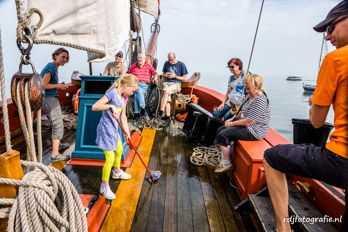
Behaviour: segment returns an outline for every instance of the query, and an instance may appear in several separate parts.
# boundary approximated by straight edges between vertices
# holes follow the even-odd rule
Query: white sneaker
[[[116,196],[111,190],[109,186],[110,185],[105,186],[101,185],[100,190],[100,194],[104,195],[105,198],[109,200],[112,200],[116,198]]]
[[[112,171],[112,178],[115,179],[121,179],[126,180],[131,178],[132,177],[131,175],[127,173],[122,170],[121,169],[119,173],[117,173],[114,171]]]
[[[233,168],[233,165],[231,164],[232,163],[226,164],[223,162],[221,162],[215,170],[216,173],[219,173],[224,172],[228,170]]]

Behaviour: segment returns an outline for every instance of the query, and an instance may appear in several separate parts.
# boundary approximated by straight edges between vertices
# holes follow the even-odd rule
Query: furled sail
[[[159,14],[159,0],[136,0],[135,3],[138,8],[140,5],[140,10],[155,17],[156,18],[158,18]]]
[[[99,58],[115,54],[120,50],[124,43],[129,38],[130,22],[130,0],[57,0],[53,1],[35,0],[16,0],[18,21],[18,26],[17,35],[23,42],[23,28],[27,27],[31,30],[34,43],[54,44],[76,48],[99,54]]]

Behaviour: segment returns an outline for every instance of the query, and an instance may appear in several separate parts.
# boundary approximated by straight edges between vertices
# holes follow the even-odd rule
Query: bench
[[[241,191],[241,198],[244,199],[241,203],[235,206],[235,210],[239,212],[246,212],[255,211],[258,219],[264,231],[275,231],[275,223],[273,207],[266,187],[266,183],[262,161],[264,151],[268,148],[281,144],[288,144],[291,142],[272,129],[271,129],[264,139],[257,141],[237,141],[235,149],[235,155],[233,158],[235,169],[231,174],[235,180],[236,184]],[[305,178],[301,178],[294,176],[289,176],[288,184],[289,188],[289,213],[293,218],[297,218],[297,222],[293,225],[296,230],[301,231],[336,231],[332,224],[328,223],[321,223],[299,222],[299,218],[324,218],[323,214],[338,218],[343,214],[344,206],[340,205],[345,203],[337,200],[334,202],[336,198],[332,192],[328,191],[324,194],[322,186],[316,185],[317,181]],[[311,191],[321,191],[320,195],[316,194],[317,200],[320,198],[325,201],[331,202],[339,208],[332,208],[332,205],[326,204],[326,210],[319,207],[320,211],[304,194],[299,191],[300,185],[297,184],[299,180],[303,180],[299,183],[311,183],[310,186]],[[340,211],[340,215],[330,212],[328,208],[334,209]]]

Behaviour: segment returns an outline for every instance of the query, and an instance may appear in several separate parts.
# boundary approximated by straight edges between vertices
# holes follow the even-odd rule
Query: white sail
[[[129,0],[57,0],[53,1],[41,0],[16,0],[18,16],[22,18],[29,24],[29,28],[33,30],[38,23],[40,18],[38,14],[29,15],[30,9],[37,8],[42,15],[42,25],[34,31],[34,43],[55,44],[72,47],[100,54],[99,58],[115,54],[120,50],[125,41],[129,38],[130,22],[130,4]],[[22,25],[20,19],[18,25]],[[27,16],[30,20],[26,20]]]
[[[139,3],[140,5],[140,10],[144,12],[154,16],[156,18],[158,18],[159,8],[159,1],[157,0],[141,0],[136,2],[135,1],[137,8]]]

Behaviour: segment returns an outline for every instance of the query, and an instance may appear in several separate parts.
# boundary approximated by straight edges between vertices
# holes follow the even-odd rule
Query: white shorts
[[[180,92],[181,90],[181,82],[164,82],[163,85],[163,91],[167,91],[170,95],[174,93]]]

